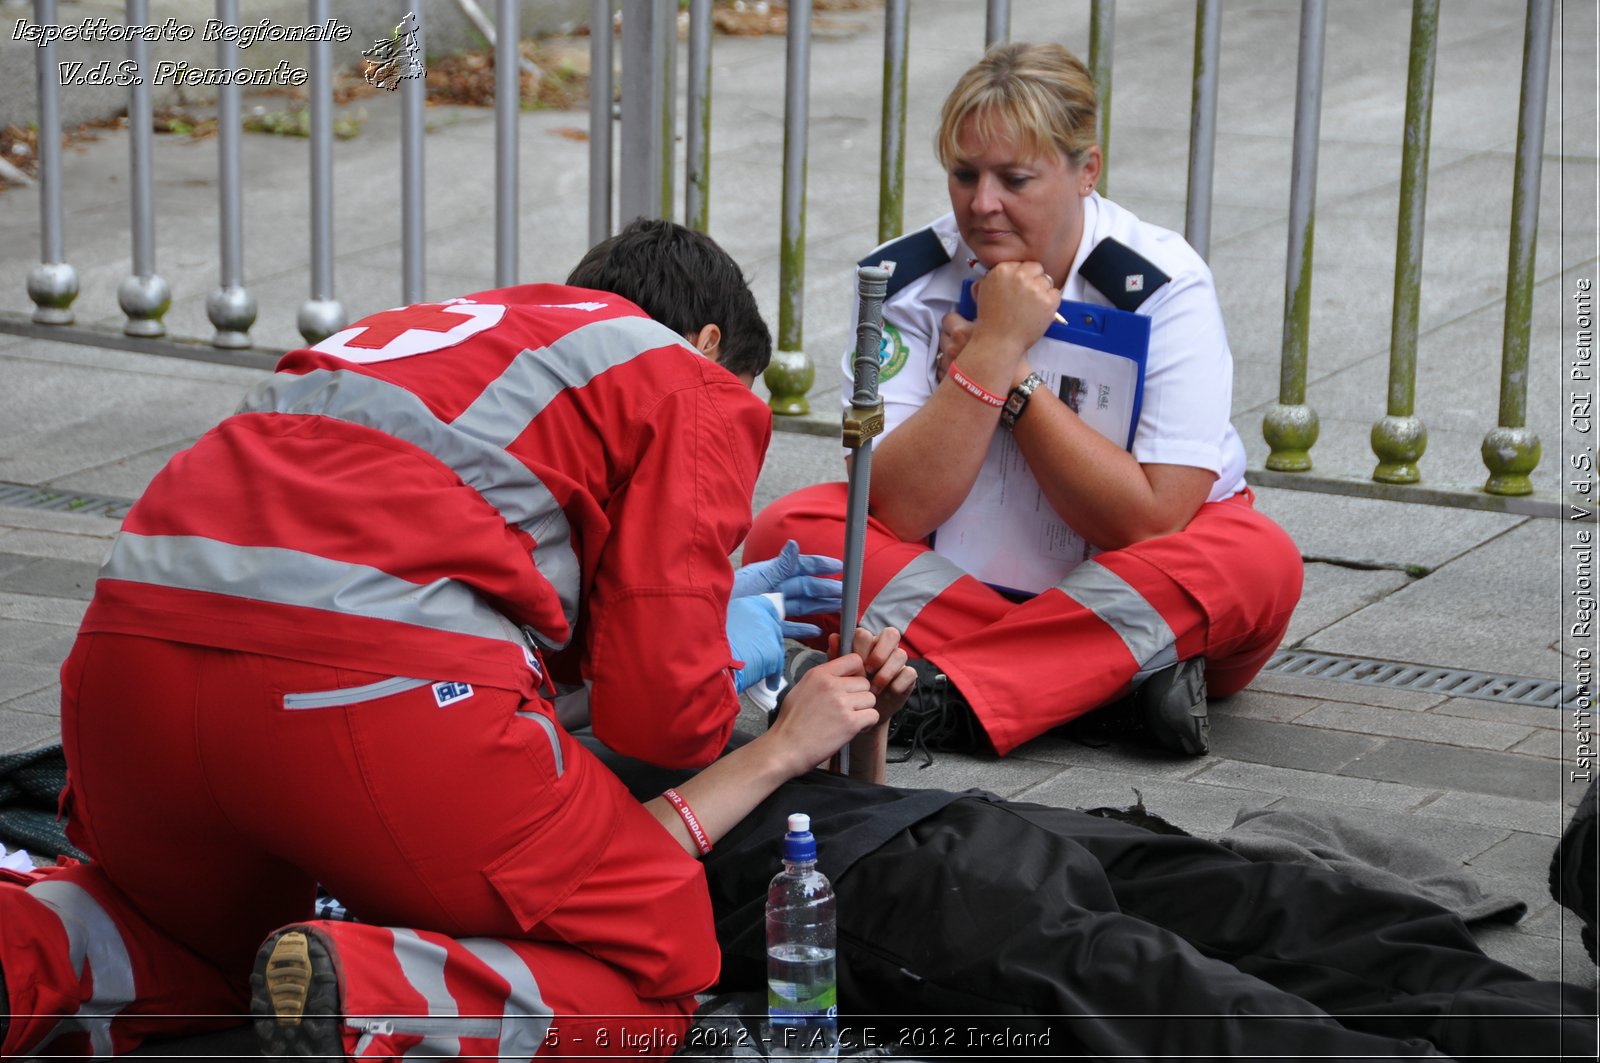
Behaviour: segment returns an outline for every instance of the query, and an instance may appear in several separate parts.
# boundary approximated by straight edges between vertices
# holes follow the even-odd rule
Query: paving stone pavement
[[[1487,952],[1534,975],[1597,987],[1573,920],[1550,900],[1545,878],[1552,848],[1582,787],[1570,779],[1579,751],[1571,720],[1559,709],[1268,673],[1239,695],[1213,704],[1213,753],[1197,760],[1046,735],[1003,759],[941,754],[933,766],[894,765],[892,783],[985,789],[1018,799],[1087,807],[1145,802],[1149,809],[1200,835],[1226,831],[1242,809],[1332,810],[1460,861],[1488,887],[1529,905],[1522,921],[1477,932]],[[1262,487],[1258,505],[1293,534],[1307,560],[1307,588],[1285,648],[1551,680],[1570,679],[1575,646],[1561,635],[1567,585],[1557,520]],[[1473,0],[1445,7],[1433,137],[1434,167],[1423,319],[1423,390],[1439,430],[1427,475],[1445,481],[1480,479],[1482,381],[1496,379],[1514,110],[1505,103],[1520,61],[1521,2]],[[1331,6],[1311,391],[1325,411],[1326,467],[1370,467],[1364,441],[1387,355],[1388,291],[1407,30],[1405,6],[1362,0]],[[231,410],[259,370],[0,335],[0,480],[75,496],[134,499],[163,462]],[[1234,419],[1259,465],[1261,411],[1276,397],[1296,4],[1254,0],[1227,7],[1213,261],[1237,358]],[[0,752],[58,742],[58,673],[117,525],[115,515],[0,503]],[[1558,206],[1594,200],[1594,9],[1566,4],[1548,133],[1534,340],[1532,423],[1547,442],[1538,486],[1557,487],[1562,420],[1552,351],[1563,347],[1563,295],[1595,268],[1593,211]],[[842,277],[874,227],[851,151],[876,150],[876,82],[868,121],[854,80],[881,49],[881,12],[814,44],[812,137],[811,188],[831,209],[813,211],[807,264],[812,351],[841,349],[848,312]],[[1119,17],[1112,193],[1157,223],[1182,228],[1185,112],[1194,8],[1181,0],[1124,0]],[[763,311],[777,319],[776,179],[750,161],[778,158],[782,39],[717,40],[715,87],[734,94],[716,113],[713,174],[740,174],[742,195],[714,200],[712,231],[749,269]],[[463,108],[429,109],[429,297],[489,287],[489,116]],[[368,214],[393,217],[395,121],[377,101],[364,136],[339,147],[340,293],[355,314],[393,304],[398,288],[394,230],[364,225]],[[264,307],[257,343],[293,345],[292,311],[304,294],[303,185],[268,179],[278,164],[303,173],[303,143],[246,139],[250,281]],[[126,140],[112,133],[68,156],[68,252],[85,275],[80,320],[120,323],[111,291],[127,271]],[[534,111],[523,116],[524,174],[543,174],[537,197],[525,192],[522,241],[525,279],[558,278],[583,249],[583,148],[559,132],[585,116]],[[162,265],[179,294],[168,320],[176,334],[209,336],[202,303],[214,280],[215,217],[193,216],[195,196],[214,196],[215,161],[203,144],[158,139]],[[907,139],[918,151],[931,141],[932,115],[955,72],[975,58],[984,5],[918,1],[913,22],[912,110]],[[788,429],[776,433],[754,503],[843,474],[836,441]],[[35,260],[36,197],[0,192],[0,310],[27,310],[22,281]],[[1086,47],[1087,4],[1016,0],[1012,35]],[[943,181],[925,152],[908,165],[907,223],[942,212]],[[818,355],[817,422],[779,427],[830,431],[837,394],[829,354]],[[163,1049],[197,1055],[249,1051],[235,1038]]]

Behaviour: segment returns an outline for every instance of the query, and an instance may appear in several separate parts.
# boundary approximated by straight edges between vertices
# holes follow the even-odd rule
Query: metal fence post
[[[1110,153],[1109,143],[1112,83],[1113,42],[1115,14],[1115,0],[1092,0],[1090,29],[1089,68],[1097,89],[1097,137],[1102,157],[1101,173],[1096,188],[1102,196],[1107,195]]]
[[[709,223],[709,189],[711,109],[711,51],[712,37],[711,0],[690,0],[686,113],[687,117],[685,174],[685,225],[697,231],[706,233]]]
[[[1188,178],[1185,217],[1185,239],[1204,258],[1208,258],[1212,209],[1221,11],[1221,0],[1197,0]]]
[[[626,7],[622,27],[622,109],[619,191],[619,217],[623,224],[639,217],[661,218],[670,206],[670,199],[663,199],[663,168],[671,164],[661,116],[666,106],[664,70],[668,37],[675,24],[671,0],[637,0]]]
[[[611,234],[612,191],[613,51],[614,30],[611,0],[590,0],[589,192],[588,207],[588,226],[589,244],[593,247]]]
[[[804,415],[810,411],[806,394],[816,378],[814,365],[803,349],[805,181],[807,145],[811,0],[791,0],[788,10],[782,210],[779,292],[778,346],[763,377],[770,392],[769,406],[777,414]]]
[[[1481,456],[1489,472],[1484,491],[1498,495],[1525,495],[1533,491],[1529,475],[1539,462],[1542,448],[1538,435],[1525,426],[1528,366],[1537,227],[1553,14],[1552,0],[1528,0],[1520,107],[1513,191],[1506,308],[1504,317],[1498,426],[1487,432],[1481,445]]]
[[[39,114],[38,137],[41,232],[41,262],[29,274],[26,284],[28,293],[35,306],[31,319],[36,323],[62,325],[74,323],[75,316],[71,306],[79,291],[78,277],[75,268],[63,260],[61,181],[62,164],[59,107],[59,83],[56,46],[53,40],[41,47],[36,47],[36,82]],[[56,25],[56,0],[34,0],[35,21],[40,26]]]
[[[325,39],[311,42],[308,47],[310,146],[310,298],[301,304],[297,314],[297,328],[308,344],[314,344],[343,329],[347,322],[345,309],[334,297],[332,206],[332,101],[331,42]],[[325,26],[329,19],[329,0],[309,0],[309,19],[312,24]]]
[[[424,114],[426,102],[425,42],[423,16],[427,0],[417,0],[406,16],[413,22],[414,60],[415,66],[401,82],[401,198],[402,220],[402,301],[407,304],[420,302],[424,296],[425,254],[424,139]]]
[[[495,281],[497,288],[515,285],[519,269],[518,152],[521,99],[520,12],[517,0],[498,0],[495,42],[495,78],[496,254]]]
[[[171,303],[171,287],[155,271],[155,244],[152,176],[152,112],[150,90],[149,46],[143,35],[135,32],[128,41],[127,54],[133,73],[129,99],[132,273],[118,288],[118,302],[126,317],[123,332],[129,336],[158,337],[166,334],[162,318]],[[126,19],[130,28],[148,25],[148,0],[126,0]]]
[[[986,0],[985,50],[997,44],[1008,42],[1010,38],[1010,29],[1011,13],[1009,0]]]
[[[908,28],[907,10],[908,0],[886,0],[879,204],[877,237],[879,244],[888,241],[903,232]],[[990,11],[993,16],[995,1],[991,0]]]
[[[1271,449],[1265,467],[1278,471],[1307,471],[1313,466],[1309,451],[1319,435],[1319,419],[1306,400],[1315,198],[1326,0],[1302,0],[1292,168],[1283,342],[1281,358],[1279,402],[1268,409],[1263,422],[1263,434]]]
[[[1421,477],[1417,464],[1427,445],[1427,426],[1414,413],[1418,323],[1423,252],[1425,211],[1439,4],[1437,0],[1413,0],[1411,35],[1394,285],[1387,415],[1372,426],[1370,444],[1379,461],[1372,475],[1374,480],[1387,483],[1416,483]]]
[[[207,297],[206,314],[216,330],[211,341],[213,346],[229,350],[251,346],[249,331],[257,316],[256,300],[244,285],[242,257],[242,206],[240,160],[241,117],[240,112],[240,88],[235,82],[218,87],[219,216],[220,244],[220,286]],[[236,40],[219,38],[217,49],[218,67],[231,71],[239,67],[239,50]],[[238,21],[238,0],[216,0],[216,17],[225,26],[235,26]]]
[[[676,137],[675,133],[676,103],[677,4],[675,0],[664,0],[655,42],[659,54],[657,118],[661,126],[662,159],[659,175],[663,216],[671,218],[675,195]]]

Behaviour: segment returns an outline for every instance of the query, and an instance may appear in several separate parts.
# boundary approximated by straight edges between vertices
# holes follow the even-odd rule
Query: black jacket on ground
[[[1345,875],[1305,865],[1250,861],[1216,844],[1069,810],[972,794],[881,787],[813,773],[784,785],[715,846],[705,860],[723,953],[722,990],[765,989],[764,904],[768,881],[781,866],[781,840],[789,813],[808,812],[819,847],[819,867],[835,883],[839,915],[838,971],[844,1044],[891,1046],[924,1058],[1018,1054],[1064,1058],[1384,1058],[1431,1057],[1595,1058],[1594,994],[1570,985],[1538,981],[1483,954],[1458,916],[1421,898],[1362,885]],[[672,782],[619,765],[625,780],[645,797]]]

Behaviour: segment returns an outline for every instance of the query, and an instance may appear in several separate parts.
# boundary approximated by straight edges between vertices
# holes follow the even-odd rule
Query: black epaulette
[[[878,266],[890,271],[885,298],[891,298],[912,281],[948,263],[950,258],[942,243],[931,228],[924,228],[891,242],[875,251],[858,262],[858,266]]]
[[[1134,312],[1151,294],[1172,279],[1147,259],[1120,242],[1108,237],[1095,246],[1079,269],[1079,274],[1117,309]]]

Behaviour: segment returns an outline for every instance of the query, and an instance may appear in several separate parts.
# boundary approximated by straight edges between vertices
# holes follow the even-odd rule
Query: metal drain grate
[[[1276,653],[1263,670],[1274,674],[1330,680],[1514,704],[1563,709],[1576,708],[1581,691],[1576,685],[1550,680],[1489,674],[1463,670],[1297,651]]]
[[[134,500],[92,494],[70,490],[0,482],[0,505],[77,514],[103,516],[119,519],[125,515]]]

